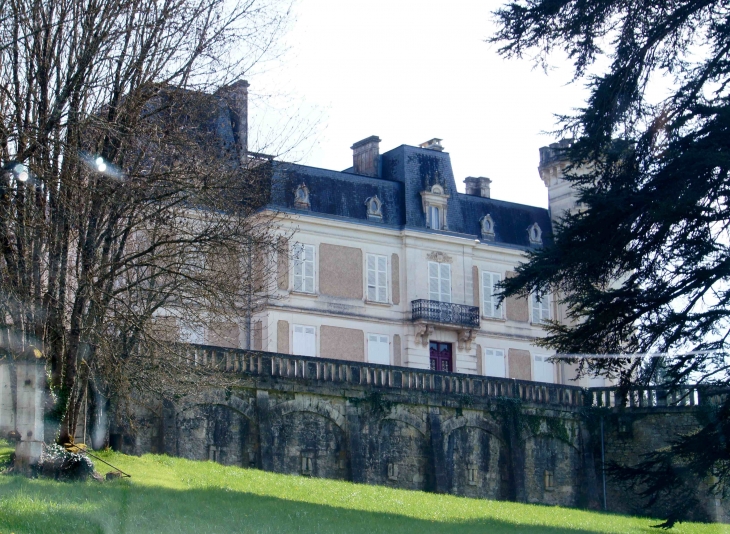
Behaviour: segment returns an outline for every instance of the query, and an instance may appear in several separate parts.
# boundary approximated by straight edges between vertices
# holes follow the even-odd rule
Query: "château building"
[[[436,138],[417,146],[403,145],[380,154],[380,139],[374,135],[352,145],[353,167],[339,171],[275,162],[270,208],[280,213],[283,231],[295,230],[291,239],[282,238],[276,265],[277,280],[274,296],[253,319],[250,347],[256,350],[554,383],[576,384],[574,368],[547,360],[552,354],[534,344],[535,339],[544,335],[542,325],[547,319],[564,320],[564,312],[551,295],[497,300],[495,286],[525,260],[526,252],[551,242],[551,220],[576,204],[569,183],[562,179],[562,162],[554,146],[541,149],[539,172],[549,194],[549,209],[492,199],[489,177],[467,177],[464,181],[466,193],[458,193],[449,155]],[[578,385],[603,385],[603,379],[584,378]],[[222,338],[211,344],[227,344]]]

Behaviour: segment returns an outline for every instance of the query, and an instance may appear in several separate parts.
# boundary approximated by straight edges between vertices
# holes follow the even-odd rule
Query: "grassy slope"
[[[0,476],[0,534],[28,532],[180,533],[281,532],[358,532],[477,533],[524,532],[528,533],[657,532],[649,527],[655,520],[587,512],[570,509],[471,499],[325,480],[283,475],[154,455],[137,458],[109,452],[101,454],[103,458],[131,474],[133,478],[100,484],[95,482],[71,484],[38,479],[30,480],[16,476]],[[681,524],[671,532],[704,533],[730,533],[728,526]],[[96,461],[97,468],[104,474],[109,468]]]

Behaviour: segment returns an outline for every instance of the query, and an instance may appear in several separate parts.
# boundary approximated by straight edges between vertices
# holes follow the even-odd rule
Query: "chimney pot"
[[[478,196],[484,198],[491,198],[490,185],[492,181],[490,178],[484,177],[467,177],[464,181],[466,188],[466,195]]]
[[[350,147],[353,151],[353,172],[357,174],[375,177],[379,175],[379,144],[381,140],[378,136],[373,135],[355,143]]]

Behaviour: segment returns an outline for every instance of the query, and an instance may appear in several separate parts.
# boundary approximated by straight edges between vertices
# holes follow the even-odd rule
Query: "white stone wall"
[[[394,335],[401,337],[401,365],[425,369],[429,367],[429,344],[418,343],[416,327],[411,320],[411,301],[429,298],[428,275],[428,258],[448,262],[451,266],[451,294],[453,303],[482,306],[481,302],[474,302],[474,283],[481,285],[481,272],[486,271],[499,273],[503,277],[525,259],[523,251],[459,236],[409,230],[392,230],[374,225],[328,219],[323,217],[302,215],[283,221],[287,228],[292,225],[298,228],[291,242],[315,246],[315,291],[312,295],[293,292],[293,261],[289,264],[288,289],[277,289],[277,295],[255,319],[262,321],[262,349],[273,352],[293,350],[293,325],[315,326],[317,355],[321,355],[319,330],[324,326],[363,330],[366,340],[363,358],[367,360],[367,333],[387,335],[390,342],[390,359],[394,362]],[[388,258],[388,304],[367,302],[366,265],[363,265],[362,298],[343,298],[320,294],[320,280],[319,257],[322,244],[361,248],[364,263],[369,252],[384,255]],[[454,371],[473,374],[485,367],[477,362],[484,354],[477,354],[477,347],[502,349],[507,356],[509,349],[527,351],[531,354],[548,355],[546,351],[535,346],[532,340],[545,335],[540,325],[506,319],[506,315],[501,319],[482,318],[480,327],[468,350],[458,348],[458,330],[435,325],[429,339],[452,343]],[[391,260],[393,253],[399,256],[399,304],[393,304],[392,291]],[[574,375],[559,363],[554,366],[554,382],[587,386],[587,379],[577,383],[569,380]],[[285,321],[288,328],[288,344],[278,347],[277,337],[279,321]],[[481,301],[481,286],[477,295]],[[552,314],[559,312],[554,305]],[[477,268],[475,281],[473,267]]]

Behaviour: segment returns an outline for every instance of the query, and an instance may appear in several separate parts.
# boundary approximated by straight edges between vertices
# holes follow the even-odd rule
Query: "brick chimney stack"
[[[478,196],[484,198],[491,198],[490,185],[492,181],[490,178],[484,177],[467,177],[464,181],[466,188],[466,195]]]
[[[379,175],[379,144],[381,139],[374,135],[357,142],[351,146],[353,153],[353,172],[357,174],[375,177]]]

